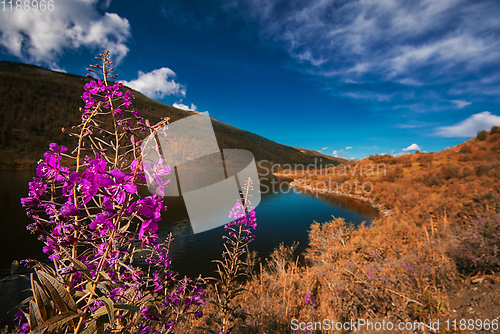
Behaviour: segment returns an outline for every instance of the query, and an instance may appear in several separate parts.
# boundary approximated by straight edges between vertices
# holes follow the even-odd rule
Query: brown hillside
[[[0,136],[0,169],[22,169],[33,168],[51,142],[73,146],[69,138],[59,130],[63,127],[69,127],[80,123],[80,115],[79,108],[83,106],[81,98],[83,91],[82,87],[89,79],[76,75],[56,72],[37,66],[4,61],[0,63]],[[220,148],[244,148],[253,153],[256,160],[272,160],[276,163],[309,164],[315,162],[315,158],[322,158],[322,162],[336,164],[345,162],[344,160],[326,156],[313,151],[303,150],[280,144],[249,132],[241,130],[216,120],[211,119]],[[193,114],[193,112],[178,109],[150,99],[137,91],[131,90],[134,96],[133,107],[140,111],[143,116],[153,122],[158,122],[162,117],[169,116],[172,122]]]

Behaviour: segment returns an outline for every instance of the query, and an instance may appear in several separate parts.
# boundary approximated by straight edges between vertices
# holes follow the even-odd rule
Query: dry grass
[[[499,159],[500,141],[490,139],[492,135],[488,134],[484,141],[475,139],[440,153],[418,153],[396,158],[375,156],[361,161],[356,164],[386,164],[386,175],[356,175],[357,180],[374,182],[374,192],[365,195],[391,210],[390,216],[374,222],[371,227],[362,226],[356,229],[347,225],[341,217],[325,223],[315,223],[311,226],[309,247],[304,255],[294,254],[294,247],[279,246],[259,267],[259,271],[244,285],[246,291],[237,302],[252,316],[234,333],[291,333],[291,319],[314,322],[328,319],[343,321],[354,319],[385,319],[389,321],[426,321],[449,315],[448,294],[467,275],[487,275],[483,268],[463,260],[467,255],[460,249],[475,250],[475,242],[488,241],[480,244],[494,255],[500,244],[495,235],[498,223],[473,223],[476,216],[490,218],[499,213],[500,191]],[[324,171],[308,178],[308,185],[321,188],[328,177]],[[466,230],[474,225],[478,231],[488,234],[472,240]],[[354,175],[336,175],[336,181],[354,180]],[[313,331],[300,331],[300,333],[316,333]],[[299,178],[307,173],[298,173]]]

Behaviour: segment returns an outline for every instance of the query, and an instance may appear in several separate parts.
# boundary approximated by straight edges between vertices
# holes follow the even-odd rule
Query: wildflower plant
[[[215,322],[217,330],[209,330],[209,332],[219,334],[228,334],[242,325],[249,314],[244,311],[236,299],[246,291],[238,280],[238,278],[249,275],[252,267],[252,258],[249,254],[248,247],[249,243],[255,239],[253,232],[257,226],[255,211],[251,204],[250,198],[252,189],[252,180],[249,178],[242,187],[241,202],[236,202],[228,217],[236,219],[223,227],[228,235],[223,235],[224,245],[224,250],[222,254],[222,260],[214,260],[217,264],[217,268],[216,272],[219,277],[214,285],[216,297],[209,302],[215,306],[216,312],[210,314],[210,318]]]
[[[99,56],[100,64],[92,65],[87,76],[92,80],[84,86],[81,124],[63,132],[77,139],[78,145],[70,153],[66,147],[52,143],[37,167],[36,176],[29,184],[29,196],[20,200],[33,221],[27,228],[44,242],[43,251],[52,262],[50,266],[34,260],[24,260],[24,264],[34,269],[30,277],[33,296],[19,309],[17,315],[22,333],[32,332],[85,333],[173,333],[178,323],[187,316],[202,317],[201,306],[206,303],[204,289],[207,283],[204,279],[179,278],[171,270],[169,247],[172,240],[171,234],[165,241],[160,240],[157,233],[162,211],[166,210],[163,201],[164,182],[153,195],[142,197],[137,188],[145,185],[147,177],[160,178],[171,171],[160,159],[154,165],[142,163],[141,140],[153,140],[159,131],[165,131],[168,117],[153,125],[142,118],[139,111],[131,109],[132,95],[121,83],[109,81],[115,77],[109,55],[107,51]],[[133,259],[140,256],[144,258],[148,268],[140,268]],[[64,165],[66,161],[73,162],[74,169]],[[23,323],[21,314],[28,321]]]

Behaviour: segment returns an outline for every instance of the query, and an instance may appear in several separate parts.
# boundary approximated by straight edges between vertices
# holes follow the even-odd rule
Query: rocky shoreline
[[[323,194],[330,194],[336,196],[340,196],[347,197],[363,201],[368,203],[374,208],[378,210],[380,214],[384,217],[388,217],[391,215],[391,211],[384,206],[372,199],[368,198],[362,196],[344,192],[332,190],[328,190],[316,188],[309,185],[304,185],[304,179],[294,179],[290,183],[290,187],[299,189],[303,189]]]

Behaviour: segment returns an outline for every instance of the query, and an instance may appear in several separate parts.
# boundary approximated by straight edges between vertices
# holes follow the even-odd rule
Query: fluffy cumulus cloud
[[[186,92],[186,88],[175,81],[176,75],[171,69],[164,67],[154,70],[153,71],[146,73],[139,71],[137,79],[129,81],[119,81],[127,86],[136,90],[153,99],[160,99],[168,95],[176,95],[185,96]]]
[[[488,111],[483,111],[483,112],[472,115],[464,120],[454,125],[450,126],[446,126],[437,128],[436,135],[443,137],[466,137],[470,138],[476,136],[479,131],[484,130],[490,130],[494,126],[500,126],[500,116],[492,114]]]
[[[173,105],[173,107],[184,110],[193,111],[197,111],[197,106],[192,103],[191,104],[190,106],[186,105],[187,104],[182,103],[182,99],[180,102],[175,102]]]
[[[57,67],[57,58],[67,50],[77,50],[83,48],[88,48],[101,52],[108,48],[115,63],[119,63],[129,51],[127,43],[131,36],[129,22],[115,13],[104,12],[102,15],[97,9],[98,7],[106,9],[110,1],[86,0],[67,0],[63,1],[55,1],[53,11],[0,11],[0,48],[24,61],[48,65],[52,67]]]
[[[416,150],[420,151],[421,149],[421,147],[415,143],[414,143],[409,146],[401,150],[405,152],[412,151],[418,151]]]

